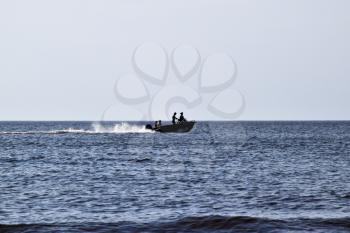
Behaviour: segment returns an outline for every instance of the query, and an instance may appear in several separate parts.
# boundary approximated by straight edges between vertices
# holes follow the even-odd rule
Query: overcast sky
[[[178,45],[190,45],[197,49],[203,58],[218,52],[229,54],[237,64],[238,73],[232,88],[239,91],[245,99],[245,108],[236,120],[350,120],[350,13],[350,1],[346,0],[203,0],[199,1],[133,0],[116,1],[62,0],[51,1],[43,0],[0,0],[0,120],[99,120],[110,105],[115,110],[107,110],[109,120],[127,120],[138,119],[135,113],[119,101],[115,94],[115,83],[123,74],[135,72],[131,58],[136,47],[148,42],[157,43],[170,53]],[[190,118],[209,119],[221,119],[225,117],[208,113],[203,106],[188,111]],[[236,104],[234,100],[228,98],[219,104],[227,105]],[[181,104],[175,103],[176,109],[182,110]],[[131,83],[127,90],[133,92],[134,88]],[[218,67],[218,77],[223,68]],[[159,61],[159,67],[165,65]]]

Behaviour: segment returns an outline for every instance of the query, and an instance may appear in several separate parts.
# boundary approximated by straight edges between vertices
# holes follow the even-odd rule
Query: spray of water
[[[106,127],[99,123],[93,123],[92,128],[93,126],[93,132],[96,133],[152,133],[153,131],[146,129],[145,126],[133,125],[123,122],[124,123],[116,124],[111,127]]]
[[[92,124],[91,129],[88,130],[84,129],[78,129],[70,128],[61,130],[39,131],[0,131],[0,134],[55,134],[76,133],[83,133],[81,134],[88,133],[96,134],[99,133],[116,133],[114,134],[123,133],[153,133],[153,131],[151,130],[146,129],[145,126],[138,125],[134,125],[124,122],[116,124],[112,126],[105,126],[100,123],[96,123],[98,122]]]

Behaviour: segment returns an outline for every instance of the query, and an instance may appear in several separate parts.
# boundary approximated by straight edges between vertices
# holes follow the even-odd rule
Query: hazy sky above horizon
[[[101,120],[104,112],[107,120],[133,120],[138,118],[132,109],[135,105],[124,106],[115,95],[115,82],[124,74],[134,71],[131,60],[132,54],[137,46],[150,42],[160,44],[169,53],[179,45],[190,45],[197,49],[203,58],[220,51],[231,55],[237,65],[238,73],[233,85],[245,98],[245,108],[236,120],[350,120],[349,100],[350,96],[350,1],[344,0],[210,0],[197,1],[135,0],[113,1],[68,0],[52,1],[41,0],[19,1],[1,0],[0,5],[0,120]],[[207,113],[204,107],[193,107],[187,110],[181,103],[174,103],[176,109],[187,111],[189,118],[211,120],[224,119],[220,116]],[[125,82],[127,94],[141,90],[142,86]],[[231,98],[223,98],[219,104],[228,105],[236,103]],[[150,58],[149,60],[155,69],[163,65]],[[177,87],[172,91],[186,94],[184,89]],[[217,75],[224,71],[218,66]],[[161,106],[162,102],[153,101]],[[143,107],[135,106],[139,111]],[[182,62],[188,64],[185,58]]]

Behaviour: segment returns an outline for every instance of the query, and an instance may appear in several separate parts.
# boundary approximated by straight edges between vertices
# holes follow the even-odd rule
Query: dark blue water
[[[143,123],[124,124],[111,122],[100,125],[89,122],[0,122],[0,232],[350,232],[350,122],[199,122],[191,132],[186,134],[162,134],[149,132],[142,127]]]

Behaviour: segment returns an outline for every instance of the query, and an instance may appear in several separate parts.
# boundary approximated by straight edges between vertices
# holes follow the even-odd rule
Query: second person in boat
[[[178,120],[179,124],[180,123],[188,121],[184,118],[183,113],[182,111],[180,114],[180,116]]]

